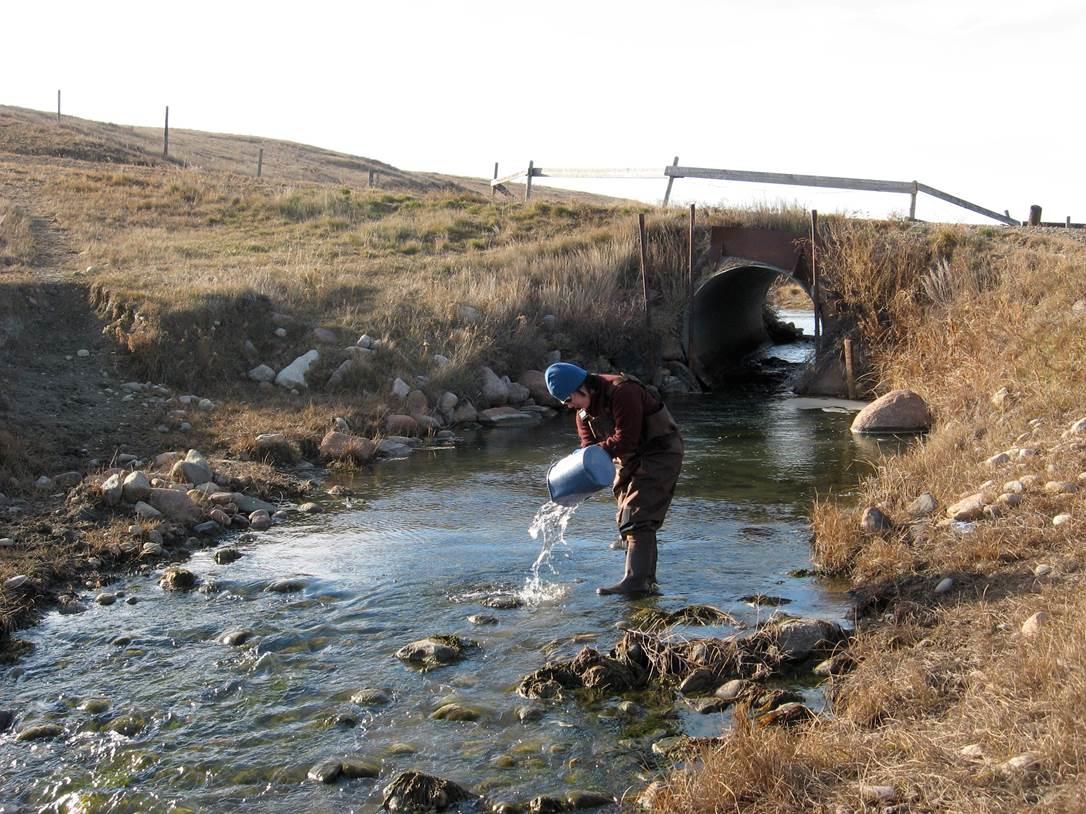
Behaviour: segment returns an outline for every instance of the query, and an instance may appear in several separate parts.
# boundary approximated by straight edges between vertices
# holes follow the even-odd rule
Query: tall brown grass
[[[6,266],[31,263],[33,257],[33,240],[30,218],[23,210],[7,200],[0,199],[0,271]]]

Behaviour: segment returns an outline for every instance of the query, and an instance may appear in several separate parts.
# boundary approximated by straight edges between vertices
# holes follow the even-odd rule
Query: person
[[[625,374],[593,374],[574,364],[559,362],[549,366],[545,373],[546,386],[553,397],[576,411],[575,421],[582,448],[597,443],[612,458],[617,468],[612,490],[617,504],[616,524],[626,547],[625,576],[616,585],[598,588],[600,595],[642,596],[656,592],[657,535],[672,501],[683,460],[683,443],[679,430],[666,406],[635,377]]]

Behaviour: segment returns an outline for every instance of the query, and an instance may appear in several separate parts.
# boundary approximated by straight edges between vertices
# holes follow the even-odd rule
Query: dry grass
[[[6,200],[0,198],[0,271],[7,266],[30,263],[33,257],[33,240],[30,219],[23,210]]]

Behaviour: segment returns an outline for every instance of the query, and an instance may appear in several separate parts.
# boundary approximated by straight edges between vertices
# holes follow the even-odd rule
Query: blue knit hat
[[[585,381],[588,374],[586,370],[573,364],[558,362],[549,366],[545,372],[545,378],[548,389],[552,396],[560,401],[566,401]]]

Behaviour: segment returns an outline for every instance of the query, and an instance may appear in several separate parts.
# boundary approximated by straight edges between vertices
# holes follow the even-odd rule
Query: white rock
[[[14,539],[7,537],[3,537],[5,538],[0,538],[0,548],[14,547]]]
[[[1010,457],[1006,452],[1001,452],[991,457],[985,461],[985,465],[992,467],[1000,466],[1009,462]]]
[[[1031,458],[1036,456],[1040,453],[1038,449],[1029,447],[1026,447],[1019,449],[1017,456],[1020,460]]]
[[[958,522],[970,522],[979,519],[983,514],[983,510],[987,502],[986,497],[983,493],[975,493],[949,506],[947,510],[948,516]]]
[[[1027,752],[1011,758],[998,766],[1002,772],[1012,774],[1018,774],[1031,771],[1039,767],[1041,762],[1041,758],[1039,754],[1032,752]]]
[[[274,382],[277,373],[272,368],[265,364],[261,364],[248,371],[248,376],[251,380],[259,382]]]
[[[359,348],[370,349],[374,346],[374,339],[367,334],[362,334],[357,341],[356,344]]]
[[[90,356],[89,350],[85,349],[79,349],[76,354],[80,358],[86,358]]]
[[[141,471],[134,471],[126,476],[123,482],[122,489],[122,496],[127,502],[136,503],[147,500],[150,494],[151,486],[150,482],[146,475]]]
[[[1054,568],[1051,564],[1041,563],[1036,566],[1033,570],[1033,575],[1036,577],[1043,577],[1053,573]]]
[[[1046,483],[1044,487],[1044,491],[1049,494],[1073,494],[1079,492],[1079,487],[1077,483],[1066,481],[1057,481],[1053,480]]]
[[[1070,429],[1073,434],[1081,434],[1086,433],[1086,418],[1082,418],[1072,423]]]
[[[115,506],[121,501],[123,494],[123,482],[119,474],[112,474],[101,485],[100,490],[106,501],[107,505],[111,506]]]
[[[1048,614],[1043,611],[1038,611],[1032,615],[1022,624],[1021,631],[1024,636],[1029,637],[1036,636],[1049,620]]]
[[[394,381],[391,390],[392,394],[399,398],[404,399],[411,393],[412,388],[405,382],[401,378],[397,377]]]
[[[1067,513],[1060,513],[1053,517],[1052,524],[1057,527],[1062,526],[1071,522],[1072,516]]]
[[[287,331],[284,327],[280,327],[275,329],[274,334],[276,337],[283,338],[287,337]]]
[[[279,372],[275,379],[275,384],[286,389],[306,388],[306,376],[311,366],[321,357],[317,349],[312,349],[306,353],[298,357],[286,367]]]
[[[929,516],[937,509],[938,505],[937,501],[930,492],[924,492],[911,502],[906,510],[911,517],[917,518]]]
[[[433,354],[432,359],[435,366],[440,369],[448,366],[452,362],[449,358],[440,354]]]
[[[37,479],[34,483],[35,488],[41,491],[47,491],[53,487],[53,481],[48,477],[43,475]]]
[[[946,577],[937,584],[934,590],[937,595],[940,595],[950,591],[954,584],[954,580],[950,577]]]
[[[1007,402],[1010,395],[1008,388],[1004,386],[999,388],[991,397],[991,403],[998,408],[1003,408]]]
[[[1013,480],[1003,484],[1002,491],[1006,493],[1012,493],[1019,494],[1025,491],[1025,485],[1019,480]]]
[[[970,744],[959,749],[959,754],[964,757],[972,760],[983,759],[984,753],[982,746],[979,744]]]
[[[888,802],[894,799],[896,795],[894,787],[887,785],[877,785],[859,784],[858,789],[859,795],[864,802],[871,803],[883,803]]]
[[[199,401],[198,405],[198,409],[205,412],[209,412],[215,410],[215,405],[210,399],[204,398]]]
[[[24,585],[29,581],[29,576],[24,574],[20,574],[11,577],[5,580],[4,587],[10,590],[18,589]]]

